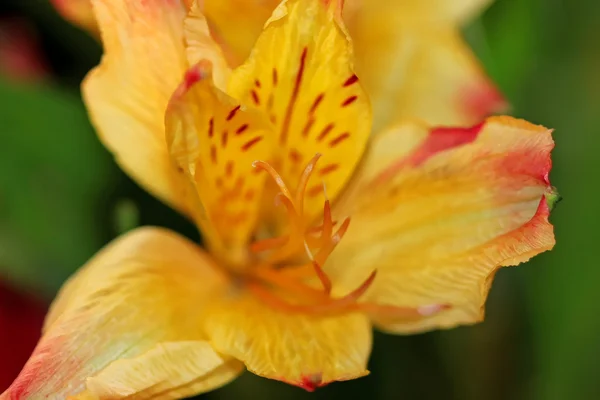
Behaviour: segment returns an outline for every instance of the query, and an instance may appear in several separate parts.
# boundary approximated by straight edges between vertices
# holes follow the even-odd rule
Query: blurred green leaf
[[[515,339],[531,345],[527,350],[531,360],[522,353],[519,365],[529,364],[530,370],[522,372],[523,389],[511,397],[542,400],[583,399],[600,398],[600,383],[596,378],[600,362],[600,349],[597,338],[600,331],[600,318],[596,311],[600,293],[596,287],[600,279],[600,270],[597,266],[595,251],[600,216],[595,210],[598,187],[594,184],[599,170],[597,156],[600,149],[600,115],[598,111],[600,96],[600,53],[597,40],[600,36],[600,3],[592,1],[534,0],[505,0],[496,2],[483,19],[483,24],[470,31],[471,41],[513,104],[515,115],[554,128],[556,147],[553,153],[554,166],[551,177],[564,199],[555,209],[551,218],[556,230],[557,246],[553,251],[536,257],[530,264],[512,271],[523,283],[527,302],[521,306],[527,309],[525,319],[530,325],[530,336],[519,335]],[[478,31],[486,34],[486,40],[477,37]]]
[[[0,159],[0,273],[19,283],[37,288],[51,295],[70,273],[79,266],[103,244],[103,231],[97,212],[101,207],[110,182],[109,175],[112,163],[108,155],[102,148],[89,124],[84,107],[78,97],[57,87],[17,85],[6,81],[0,81],[0,121],[3,155]]]
[[[120,199],[115,205],[114,214],[114,219],[115,231],[120,234],[124,233],[138,226],[139,226],[140,214],[139,208],[133,200],[128,198]]]

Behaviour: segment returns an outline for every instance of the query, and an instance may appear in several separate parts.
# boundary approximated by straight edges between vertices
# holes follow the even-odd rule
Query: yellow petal
[[[99,30],[92,7],[92,0],[50,0],[59,13],[66,19],[95,35],[99,35]],[[189,9],[195,0],[183,0],[183,2]]]
[[[375,8],[380,9],[383,15],[395,12],[399,13],[402,19],[409,23],[435,22],[436,23],[463,23],[474,17],[484,9],[491,4],[493,0],[405,0],[398,1],[376,0],[346,0],[346,5],[345,14],[350,14],[355,12],[359,12],[364,8]]]
[[[206,217],[199,222],[211,248],[230,262],[243,262],[247,255],[242,253],[255,225],[266,175],[256,174],[252,164],[255,160],[268,158],[272,151],[271,126],[261,113],[247,109],[215,87],[212,80],[210,63],[204,60],[189,70],[184,81],[173,97],[166,115],[167,142],[172,156],[179,167],[182,175],[189,177],[201,201]]]
[[[211,260],[194,244],[172,232],[157,228],[140,228],[120,238],[101,251],[63,287],[48,316],[43,337],[20,375],[4,395],[8,398],[37,399],[49,397],[59,399],[80,395],[74,398],[118,399],[133,395],[137,398],[155,398],[160,393],[164,399],[178,398],[210,390],[231,380],[240,372],[240,364],[216,352],[209,344],[202,328],[203,310],[213,292],[224,284],[224,278],[218,274]]]
[[[232,65],[238,65],[246,59],[250,52],[265,23],[281,0],[204,0],[204,13],[208,18],[213,34],[217,41],[226,51],[228,55],[228,59]]]
[[[410,332],[480,321],[483,317],[483,309],[488,290],[497,267],[517,264],[554,246],[553,229],[547,219],[549,212],[546,196],[552,196],[553,191],[548,181],[548,173],[551,167],[550,154],[553,145],[550,130],[508,117],[489,118],[484,124],[468,129],[437,129],[428,133],[425,128],[411,124],[393,129],[378,136],[365,161],[365,172],[360,174],[337,211],[352,216],[351,226],[325,266],[340,290],[354,287],[376,268],[379,274],[365,299],[383,305],[419,307],[426,311],[429,306],[447,306],[451,308],[418,321],[393,320],[381,313],[372,316],[381,328],[394,332]],[[413,135],[413,152],[408,156],[404,153],[394,160],[389,153],[390,144],[397,140],[389,136]]]
[[[405,12],[408,6],[405,2],[388,2],[385,7],[377,2],[364,2],[357,12],[347,12],[345,16],[354,44],[357,62],[357,73],[364,83],[373,104],[375,132],[392,123],[405,118],[420,118],[434,125],[469,125],[480,121],[488,114],[502,110],[505,106],[502,96],[486,76],[479,63],[461,37],[456,26],[450,23],[407,18]],[[444,2],[451,5],[455,2]]]
[[[157,0],[137,1],[99,0],[94,2],[95,13],[101,30],[105,53],[101,65],[90,73],[83,84],[83,94],[93,122],[103,143],[112,151],[121,167],[151,193],[180,211],[195,218],[195,198],[189,191],[187,182],[174,166],[167,150],[165,139],[164,116],[168,100],[181,80],[187,68],[186,51],[184,44],[184,28],[185,6],[178,0],[169,1]],[[208,40],[193,34],[201,35],[203,30],[197,21],[191,23],[193,29],[188,29],[186,40],[190,42]],[[218,58],[218,54],[209,54],[207,58]]]
[[[334,381],[354,379],[368,374],[366,367],[371,348],[372,337],[371,326],[366,316],[359,314],[348,314],[339,316],[318,318],[304,315],[289,315],[271,309],[249,296],[240,293],[237,297],[231,297],[214,302],[207,315],[206,331],[211,338],[211,343],[217,351],[227,354],[244,362],[249,370],[258,375],[296,385],[310,391]]]
[[[91,0],[51,0],[51,2],[62,17],[74,24],[86,30],[94,35],[98,35],[98,27],[92,9]]]
[[[226,49],[231,65],[238,65],[247,57],[262,29],[265,22],[279,3],[279,0],[203,0],[204,6],[203,11],[209,21],[213,35],[222,47]],[[418,21],[452,23],[461,23],[467,21],[477,15],[480,11],[488,6],[491,0],[457,0],[453,1],[441,0],[414,0],[391,2],[372,0],[345,0],[345,15],[351,15],[365,7],[373,6],[382,9],[386,7],[399,8],[405,21],[414,22]]]
[[[185,20],[184,29],[184,33],[186,45],[186,51],[189,64],[191,66],[195,65],[203,60],[207,60],[211,62],[213,71],[213,77],[215,85],[221,90],[225,90],[230,73],[229,67],[220,47],[213,41],[206,18],[201,9],[197,1],[189,0],[190,3],[188,15]]]
[[[114,399],[129,398],[134,395],[136,399],[177,399],[209,391],[223,385],[240,373],[240,363],[235,360],[229,360],[215,352],[210,344],[204,341],[162,342],[136,358],[119,360],[112,363],[96,376],[87,379],[86,384],[88,389],[78,396],[95,396],[100,399]]]
[[[352,69],[353,58],[351,45],[339,20],[339,10],[333,1],[325,8],[323,0],[290,0],[282,3],[274,12],[246,63],[233,72],[229,86],[229,93],[243,103],[251,105],[264,111],[273,123],[277,134],[277,151],[269,162],[274,166],[292,190],[296,187],[303,166],[317,153],[323,154],[316,176],[320,178],[309,183],[305,206],[307,215],[314,215],[323,211],[323,184],[327,189],[327,193],[331,198],[335,197],[352,173],[364,150],[371,128],[369,101]]]

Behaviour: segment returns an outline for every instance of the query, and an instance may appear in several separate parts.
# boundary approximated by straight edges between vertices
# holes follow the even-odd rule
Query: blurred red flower
[[[16,80],[27,81],[36,81],[47,77],[48,73],[48,66],[42,51],[41,50],[36,32],[33,26],[20,18],[4,18],[0,20],[0,75]]]
[[[0,281],[0,345],[0,392],[6,389],[16,377],[32,352],[41,334],[41,329],[46,311],[46,307],[43,303],[12,288]]]

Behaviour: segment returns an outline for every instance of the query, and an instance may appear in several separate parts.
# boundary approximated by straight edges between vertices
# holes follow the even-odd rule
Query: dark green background
[[[499,0],[464,32],[491,75],[513,105],[512,114],[555,129],[554,167],[551,178],[565,199],[552,214],[558,243],[554,251],[541,255],[529,264],[499,272],[490,297],[486,322],[476,326],[406,337],[376,335],[369,377],[347,383],[331,385],[312,394],[247,374],[228,386],[203,397],[215,399],[286,398],[326,399],[352,395],[373,399],[538,399],[600,399],[600,269],[597,262],[599,217],[596,196],[600,193],[598,155],[600,148],[600,2],[593,0]],[[163,225],[195,237],[195,229],[186,221],[140,189],[120,171],[93,134],[79,96],[78,84],[84,73],[98,62],[100,51],[93,39],[61,20],[44,0],[4,0],[0,6],[1,15],[22,15],[37,26],[56,80],[48,85],[26,85],[0,80],[0,274],[25,289],[50,300],[63,280],[112,237],[139,224]]]

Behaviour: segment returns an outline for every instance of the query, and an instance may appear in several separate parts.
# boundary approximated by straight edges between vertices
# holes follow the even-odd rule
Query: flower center
[[[358,311],[368,312],[391,318],[417,318],[432,310],[381,305],[358,301],[375,281],[376,269],[361,284],[341,298],[332,296],[332,282],[322,267],[329,256],[346,233],[350,223],[350,218],[345,218],[334,231],[337,222],[333,221],[330,202],[323,187],[326,199],[323,206],[323,222],[319,226],[311,227],[309,218],[304,211],[304,199],[308,182],[321,155],[317,154],[310,161],[302,172],[296,191],[292,194],[277,171],[265,161],[254,161],[253,166],[268,173],[274,181],[280,191],[275,197],[276,205],[285,207],[290,226],[288,234],[254,242],[250,247],[252,252],[265,255],[247,273],[247,286],[254,295],[272,308],[288,313],[294,313],[326,315]],[[304,260],[297,263],[288,260]]]

